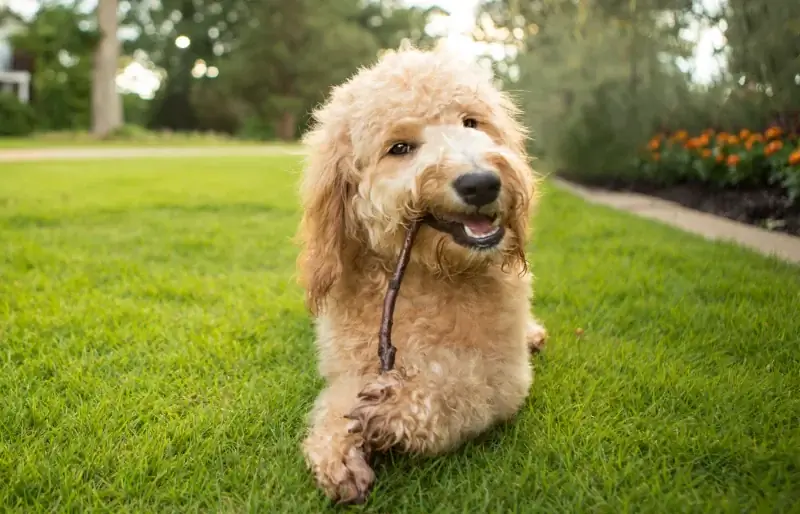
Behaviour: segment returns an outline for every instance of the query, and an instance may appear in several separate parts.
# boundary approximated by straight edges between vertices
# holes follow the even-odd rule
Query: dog
[[[508,95],[494,85],[492,73],[473,61],[442,47],[429,51],[403,47],[383,55],[372,66],[359,69],[349,80],[333,88],[325,102],[313,111],[312,126],[302,139],[308,150],[300,192],[302,215],[297,236],[301,249],[297,264],[299,280],[315,323],[318,369],[327,384],[314,403],[301,451],[320,489],[336,503],[363,503],[376,477],[369,463],[371,453],[392,449],[426,455],[444,454],[498,423],[512,419],[526,401],[533,377],[529,353],[542,347],[547,332],[531,313],[532,281],[525,254],[529,223],[538,194],[539,176],[531,169],[525,147],[527,132],[518,119],[519,109]],[[422,219],[396,305],[392,338],[397,348],[396,367],[386,374],[378,371],[378,336],[384,296],[411,220]]]

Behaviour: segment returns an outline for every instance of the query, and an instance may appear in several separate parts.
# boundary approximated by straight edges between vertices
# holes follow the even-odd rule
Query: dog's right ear
[[[350,203],[354,190],[352,183],[354,168],[351,145],[344,136],[331,134],[329,128],[324,125],[314,128],[303,139],[310,153],[306,164],[301,191],[301,199],[303,212],[298,236],[302,247],[298,262],[299,282],[306,292],[306,305],[315,316],[320,310],[331,288],[342,273],[348,235],[354,231]]]

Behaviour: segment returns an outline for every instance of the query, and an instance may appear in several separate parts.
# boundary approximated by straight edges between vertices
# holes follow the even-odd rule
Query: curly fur
[[[513,417],[527,397],[533,376],[528,351],[543,344],[546,332],[530,315],[531,283],[524,252],[537,181],[525,151],[525,130],[517,120],[517,110],[510,98],[494,86],[490,72],[441,48],[430,52],[408,49],[390,53],[333,90],[326,103],[314,112],[315,125],[303,140],[310,151],[301,191],[303,214],[298,235],[302,248],[297,267],[309,308],[316,318],[319,371],[327,384],[314,405],[302,451],[320,487],[330,498],[343,502],[362,502],[375,478],[368,461],[369,453],[393,448],[430,455],[445,452],[500,421]],[[491,207],[507,231],[503,241],[492,250],[476,250],[456,244],[449,235],[424,224],[418,235],[396,307],[392,340],[398,348],[395,372],[379,375],[377,350],[382,301],[410,219],[426,213],[460,213],[469,210],[450,187],[455,177],[477,168],[494,170],[503,180],[500,195]],[[395,142],[413,142],[414,152],[400,156],[386,154]],[[477,121],[477,127],[463,125],[465,117]]]

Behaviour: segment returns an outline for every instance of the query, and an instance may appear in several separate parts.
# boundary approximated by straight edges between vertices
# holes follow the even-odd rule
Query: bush
[[[130,123],[126,123],[112,131],[106,138],[110,140],[129,140],[144,141],[155,137],[152,133],[142,126]]]
[[[0,92],[0,127],[0,136],[27,136],[33,133],[35,126],[35,119],[34,112],[30,105],[21,102],[16,95],[4,92]]]
[[[237,135],[245,140],[268,141],[273,140],[277,138],[277,134],[274,123],[267,121],[256,115],[250,115],[244,119],[244,121]]]

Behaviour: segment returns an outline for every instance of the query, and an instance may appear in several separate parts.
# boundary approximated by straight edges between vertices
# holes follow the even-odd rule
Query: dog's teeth
[[[499,230],[499,226],[494,226],[493,229],[488,232],[479,234],[475,232],[466,225],[464,225],[464,229],[466,234],[471,238],[476,239],[483,239],[491,236],[495,234]]]

